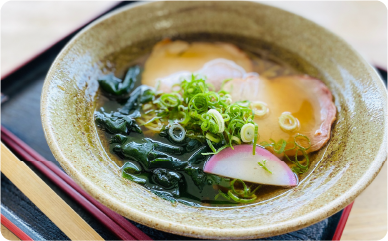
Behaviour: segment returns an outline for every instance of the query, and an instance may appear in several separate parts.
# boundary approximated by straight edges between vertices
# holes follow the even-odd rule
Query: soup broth
[[[219,195],[220,191],[226,192],[230,186],[232,179],[204,173],[203,170],[204,165],[212,155],[201,155],[201,153],[211,151],[204,140],[197,139],[193,139],[186,137],[184,142],[178,143],[171,139],[165,130],[160,133],[152,131],[142,125],[140,127],[143,133],[132,132],[128,135],[123,135],[119,138],[129,138],[134,141],[139,143],[152,142],[154,146],[171,146],[179,148],[185,151],[182,153],[167,153],[171,157],[184,162],[188,161],[190,164],[190,170],[184,168],[173,170],[166,168],[167,174],[159,165],[160,173],[155,173],[155,168],[147,167],[135,160],[127,156],[120,154],[124,151],[115,151],[115,148],[122,150],[124,144],[119,144],[111,141],[116,136],[98,128],[97,130],[101,142],[112,161],[119,167],[132,166],[136,168],[142,169],[141,174],[136,176],[143,180],[139,183],[157,195],[174,203],[177,201],[188,205],[199,206],[222,206],[245,205]],[[266,54],[259,55],[251,53],[247,53],[253,63],[253,71],[270,80],[277,77],[302,74],[285,63]],[[281,195],[291,189],[281,187],[248,183],[245,184],[252,189],[260,186],[256,193],[257,198],[254,202],[260,202]],[[98,96],[97,108],[96,113],[105,114],[113,113],[123,106],[125,100],[116,100],[108,98],[100,93]],[[160,184],[160,180],[155,181],[154,175],[159,175],[163,177],[175,175],[178,185],[164,186]],[[297,117],[302,125],[309,122],[312,114],[310,113],[297,113]],[[288,88],[283,85],[278,88],[273,88],[273,91],[281,92],[280,95],[284,95],[297,90]],[[136,64],[142,67],[150,54],[146,54],[134,61],[129,64]],[[259,134],[266,136],[271,136],[264,133],[271,131],[270,128],[264,128],[259,125]],[[283,156],[278,156],[290,166],[294,166]],[[308,112],[310,103],[306,100],[303,104]],[[242,189],[243,187],[240,183],[236,183],[234,187]],[[283,138],[288,141],[292,139],[292,134]],[[141,80],[137,79],[135,86],[141,85]],[[300,181],[307,174],[300,174],[299,179]],[[263,126],[270,125],[274,124],[264,122]],[[309,154],[310,159],[314,159],[314,154]],[[260,142],[269,140],[260,138]],[[121,170],[117,175],[122,175]],[[167,171],[172,171],[171,175]],[[195,176],[200,178],[193,178]]]

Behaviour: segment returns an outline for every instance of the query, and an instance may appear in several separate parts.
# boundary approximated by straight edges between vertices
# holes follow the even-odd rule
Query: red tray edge
[[[332,239],[333,240],[340,240],[341,238],[345,227],[349,216],[353,205],[354,203],[354,201],[346,207],[343,211],[340,219],[337,225],[337,227]]]
[[[25,233],[18,227],[8,219],[2,214],[1,215],[1,224],[3,225],[10,231],[19,238],[24,241],[25,240],[29,240],[33,241],[34,240]],[[3,237],[5,238],[4,235]]]

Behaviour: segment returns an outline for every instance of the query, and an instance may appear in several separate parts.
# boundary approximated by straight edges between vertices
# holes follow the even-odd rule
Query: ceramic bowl
[[[382,81],[371,66],[351,47],[340,38],[321,27],[303,18],[276,8],[252,2],[153,2],[132,4],[105,16],[91,24],[74,37],[60,53],[51,67],[45,81],[41,102],[41,116],[46,137],[53,154],[67,173],[88,192],[107,207],[132,220],[159,230],[192,237],[214,239],[218,238],[231,239],[261,238],[286,233],[306,227],[335,214],[355,199],[373,180],[383,165],[387,154],[387,93]],[[337,119],[332,128],[332,136],[330,142],[314,155],[312,166],[299,185],[291,190],[283,190],[271,198],[251,205],[225,208],[192,207],[181,204],[174,205],[154,195],[141,186],[122,179],[118,173],[118,168],[109,158],[97,136],[93,116],[99,94],[97,78],[110,71],[120,77],[136,58],[149,52],[154,44],[166,37],[177,39],[231,42],[248,51],[257,52],[263,51],[299,70],[324,81],[333,94],[337,111]]]

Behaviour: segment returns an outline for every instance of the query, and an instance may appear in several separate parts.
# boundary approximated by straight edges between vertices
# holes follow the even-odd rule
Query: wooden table
[[[281,2],[274,1],[265,3],[297,14],[311,20],[316,23],[328,29],[348,42],[372,64],[380,66],[387,70],[387,8],[382,2],[374,1],[350,1],[332,2],[322,1],[300,2],[295,1]]]
[[[9,240],[21,240],[9,230],[3,225],[1,225],[1,233],[3,236],[4,237]]]
[[[1,9],[1,33],[2,39],[1,64],[2,76],[52,43],[100,13],[105,9],[114,4],[113,2],[6,2]],[[268,4],[273,5],[298,14],[315,22],[329,29],[346,40],[370,62],[387,69],[387,9],[382,2],[357,2],[264,2]],[[343,240],[380,240],[387,234],[387,168],[385,164],[382,170],[374,181],[356,200],[342,237]],[[7,238],[6,230],[2,234]],[[15,239],[10,235],[8,239]]]
[[[57,1],[53,2],[45,1],[18,2],[8,2],[4,4],[1,10],[1,76],[8,72],[33,56],[48,47],[56,41],[65,36],[75,29],[88,22],[102,13],[115,4],[115,2],[102,1],[100,2],[65,2]]]

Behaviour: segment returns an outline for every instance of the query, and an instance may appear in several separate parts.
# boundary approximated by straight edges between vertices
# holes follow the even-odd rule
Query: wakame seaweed
[[[139,110],[141,104],[145,103],[149,101],[154,97],[154,93],[151,87],[146,86],[144,85],[140,85],[133,91],[124,105],[119,111],[121,113],[127,115],[132,111],[137,110]]]
[[[134,66],[130,68],[129,69],[124,78],[124,80],[118,79],[120,78],[115,77],[113,73],[107,75],[103,77],[98,80],[99,84],[103,91],[109,95],[109,96],[120,97],[124,97],[130,93],[130,92],[134,87],[138,77],[140,73],[140,67],[138,66]]]
[[[109,139],[110,151],[118,156],[124,163],[121,169],[122,177],[144,186],[156,195],[174,203],[178,201],[188,205],[197,206],[204,202],[215,204],[238,204],[233,198],[225,199],[219,198],[219,192],[231,190],[231,179],[203,172],[203,167],[205,163],[212,155],[201,155],[207,153],[211,154],[213,148],[220,148],[226,144],[225,138],[212,145],[208,145],[205,138],[198,135],[190,137],[186,135],[182,141],[175,141],[169,134],[169,126],[164,126],[162,130],[151,139],[142,132],[148,130],[137,123],[136,118],[140,117],[143,111],[142,106],[155,100],[155,92],[153,88],[143,85],[134,87],[140,71],[139,67],[134,65],[127,73],[123,81],[110,74],[99,80],[100,85],[106,95],[121,105],[117,110],[107,113],[103,107],[95,113],[95,121],[97,126],[105,132],[105,136]]]
[[[95,119],[97,126],[98,126],[102,129],[112,134],[128,134],[132,132],[142,133],[142,131],[134,119],[128,116],[120,115],[114,115],[106,113],[104,113],[102,108],[101,112],[96,112],[95,115]]]
[[[169,140],[168,135],[165,135],[165,130],[158,136],[166,142],[156,141],[152,139],[145,137],[135,120],[119,112],[105,113],[102,109],[95,112],[95,119],[98,127],[105,131],[110,140],[110,150],[126,162],[122,167],[122,176],[127,179],[142,185],[150,190],[157,195],[167,200],[174,202],[178,201],[186,204],[197,205],[193,200],[198,203],[202,200],[193,197],[199,195],[203,197],[208,197],[217,203],[236,203],[233,201],[213,200],[217,193],[212,185],[219,185],[222,187],[229,188],[230,179],[221,177],[203,172],[203,166],[210,156],[204,156],[200,153],[209,151],[209,147],[199,140],[193,139],[187,137],[180,143],[175,143]],[[180,157],[187,156],[187,153],[192,153],[184,159]]]

